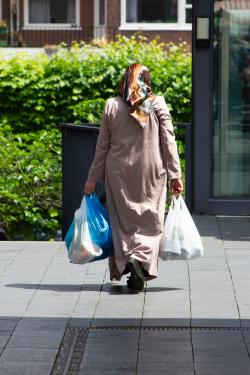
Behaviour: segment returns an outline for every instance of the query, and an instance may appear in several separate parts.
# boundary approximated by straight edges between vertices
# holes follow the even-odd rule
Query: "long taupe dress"
[[[129,113],[129,105],[118,95],[117,97],[107,100],[103,116],[94,159],[89,172],[88,179],[97,182],[105,180],[107,207],[113,235],[114,251],[113,256],[109,259],[110,273],[111,280],[120,280],[128,259],[131,255],[142,263],[143,268],[149,273],[148,280],[157,277],[157,269],[159,245],[163,230],[167,177],[172,179],[181,177],[180,163],[172,125],[170,113],[163,97],[157,96],[153,102],[153,107],[150,111],[148,123],[144,126],[136,121]]]

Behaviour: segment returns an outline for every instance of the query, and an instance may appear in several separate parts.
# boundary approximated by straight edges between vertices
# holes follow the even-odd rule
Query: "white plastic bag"
[[[90,261],[96,257],[102,255],[102,249],[91,241],[91,239],[88,226],[87,217],[86,199],[84,195],[80,208],[75,212],[74,217],[74,233],[73,238],[68,251],[68,256],[71,262],[75,264],[84,264]]]
[[[203,256],[203,247],[199,233],[184,201],[182,195],[177,196],[173,196],[172,199],[164,227],[163,234],[160,245],[159,257],[164,260],[182,260],[198,258]]]

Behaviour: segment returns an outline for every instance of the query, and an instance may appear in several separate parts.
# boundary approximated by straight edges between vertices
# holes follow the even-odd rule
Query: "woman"
[[[157,277],[157,269],[159,245],[163,230],[167,176],[170,180],[170,187],[173,194],[179,194],[183,189],[181,178],[181,168],[170,115],[163,97],[153,95],[150,80],[149,71],[146,66],[139,64],[133,64],[127,68],[120,85],[119,96],[109,99],[106,104],[103,116],[94,159],[90,169],[84,189],[85,194],[90,194],[95,191],[96,183],[105,180],[107,207],[113,235],[114,251],[109,260],[110,274],[111,280],[120,280],[124,273],[132,272],[127,282],[129,288],[136,290],[143,290],[145,280],[149,280]]]

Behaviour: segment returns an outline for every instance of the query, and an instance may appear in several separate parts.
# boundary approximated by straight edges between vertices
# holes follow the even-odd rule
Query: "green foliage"
[[[21,239],[29,239],[33,240],[35,237],[35,232],[46,232],[46,238],[53,238],[57,229],[59,229],[59,222],[61,211],[61,201],[60,197],[61,187],[60,165],[61,161],[60,132],[54,128],[49,131],[43,130],[36,132],[12,134],[10,127],[3,127],[0,132],[0,146],[1,150],[0,167],[0,207],[1,219],[7,223],[9,238],[15,238],[16,234],[22,234]]]
[[[158,39],[149,42],[143,37],[139,35],[129,38],[118,36],[116,41],[101,48],[83,43],[73,45],[71,49],[61,46],[50,59],[44,54],[32,56],[20,54],[8,61],[0,56],[0,144],[2,157],[0,163],[0,220],[7,222],[11,236],[20,227],[29,239],[34,228],[45,231],[48,235],[53,236],[59,227],[61,186],[60,185],[60,133],[57,129],[57,125],[62,122],[89,123],[99,123],[106,99],[117,95],[118,84],[126,67],[132,63],[138,62],[147,65],[150,69],[155,94],[163,95],[170,108],[174,122],[189,122],[191,117],[191,55],[186,44],[175,45],[159,43]],[[184,158],[183,137],[180,132],[178,148]]]

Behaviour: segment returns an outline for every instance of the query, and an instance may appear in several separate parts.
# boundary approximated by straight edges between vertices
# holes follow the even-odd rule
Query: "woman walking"
[[[120,280],[123,275],[130,272],[131,274],[127,282],[129,288],[136,290],[143,290],[145,280],[149,280],[157,277],[157,269],[159,245],[163,230],[167,178],[170,179],[170,186],[172,194],[179,194],[183,189],[180,164],[170,114],[163,97],[153,95],[149,72],[146,66],[139,64],[132,64],[126,70],[120,86],[118,96],[107,100],[102,120],[94,158],[84,189],[85,195],[95,192],[96,182],[105,181],[106,201],[113,237],[114,253],[109,259],[110,280]]]

